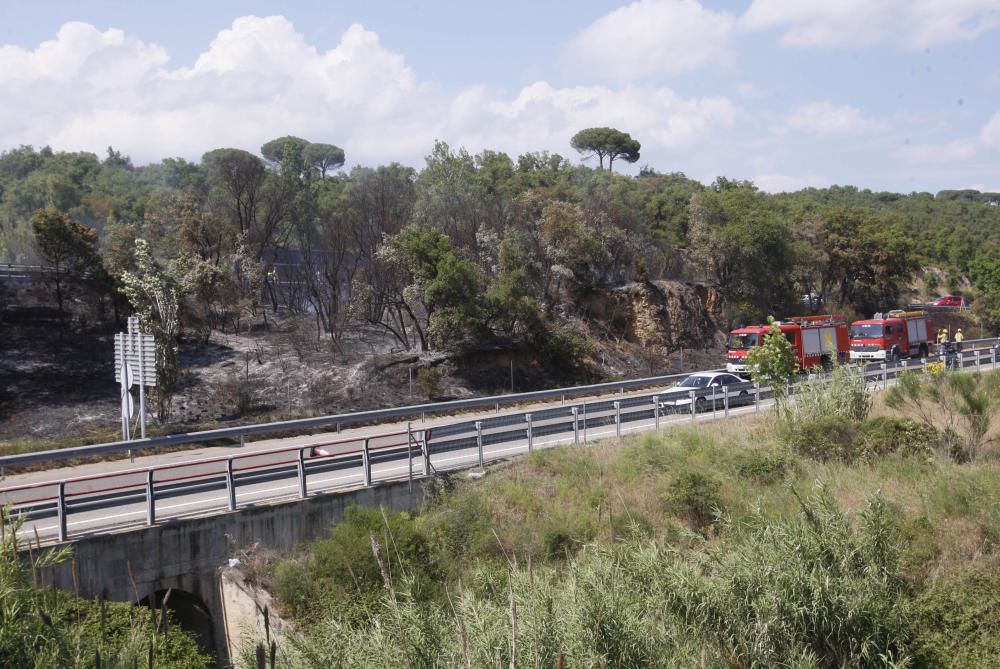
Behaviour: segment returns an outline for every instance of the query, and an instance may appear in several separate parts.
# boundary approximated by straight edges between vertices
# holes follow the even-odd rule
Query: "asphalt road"
[[[616,436],[614,401],[621,403],[623,435],[655,428],[651,398],[656,391],[646,391],[587,399],[587,426],[574,436],[570,408],[583,402],[550,402],[499,413],[485,412],[438,418],[425,424],[411,423],[410,458],[407,454],[407,423],[372,426],[335,433],[249,442],[243,446],[206,448],[138,458],[134,463],[125,460],[9,476],[0,487],[0,504],[35,510],[19,532],[47,543],[58,539],[59,526],[54,499],[63,480],[68,537],[130,528],[147,522],[147,478],[153,470],[156,522],[228,511],[227,469],[232,462],[237,508],[300,497],[299,456],[302,452],[307,496],[364,486],[363,446],[368,439],[371,482],[398,480],[425,474],[421,445],[429,437],[431,471],[444,471],[475,467],[480,457],[474,421],[482,421],[483,462],[490,462],[528,452],[526,412],[532,412],[532,446],[537,449]],[[688,413],[660,417],[660,426],[697,423],[724,417],[722,409],[692,416]],[[729,408],[730,417],[758,411],[753,405]],[[761,411],[773,403],[761,398]],[[670,391],[662,388],[661,399]]]
[[[146,483],[147,469],[120,470],[119,476],[95,478],[66,484],[68,535],[73,538],[147,523]],[[156,522],[227,511],[229,501],[226,479],[227,462],[223,460],[176,463],[168,469],[156,470]],[[288,451],[241,454],[234,464],[237,482],[236,499],[238,507],[298,498],[298,448]],[[305,459],[307,492],[308,496],[364,486],[360,436],[323,449],[330,454]],[[411,464],[406,455],[406,434],[370,440],[372,482],[407,479]],[[474,435],[460,434],[433,445],[430,460],[432,472],[476,467],[480,453]],[[505,432],[523,430],[521,423],[483,430],[483,459],[488,462],[524,454],[529,450],[526,436],[496,444],[489,441],[503,438]],[[572,430],[544,436],[540,434],[567,422],[563,417],[533,423],[532,447],[538,449],[574,442]],[[576,436],[582,442],[617,436],[613,409],[588,414],[589,428]],[[58,523],[53,505],[44,516],[26,522],[19,533],[48,542],[58,539]],[[36,487],[0,496],[2,503],[15,505],[56,495],[57,485],[50,476]],[[697,415],[694,422],[689,414],[661,416],[660,427],[708,421],[725,416],[722,408]],[[412,470],[414,476],[424,475],[420,448],[421,430],[414,430]],[[655,429],[653,418],[621,424],[622,435]],[[729,409],[730,417],[756,411],[752,405]],[[106,508],[110,498],[115,500],[114,508]],[[324,442],[314,436],[309,443]],[[762,409],[771,401],[762,400]]]

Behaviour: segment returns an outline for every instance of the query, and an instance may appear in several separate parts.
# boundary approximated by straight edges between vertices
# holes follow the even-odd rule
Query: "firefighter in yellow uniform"
[[[949,340],[948,334],[946,329],[941,328],[937,337],[937,341],[940,355],[944,355],[946,352],[946,346]]]
[[[961,352],[964,339],[964,335],[961,328],[958,328],[954,336],[954,340],[956,345],[956,351]]]

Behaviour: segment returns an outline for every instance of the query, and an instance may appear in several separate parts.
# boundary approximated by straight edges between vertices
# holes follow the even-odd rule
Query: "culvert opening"
[[[174,589],[157,590],[151,597],[144,598],[139,604],[157,609],[165,608],[170,611],[175,622],[184,630],[193,635],[201,651],[218,660],[214,636],[214,628],[212,616],[207,606],[198,596],[182,590]]]

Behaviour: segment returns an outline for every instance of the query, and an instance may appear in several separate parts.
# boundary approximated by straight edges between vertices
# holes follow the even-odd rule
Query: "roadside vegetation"
[[[28,539],[18,539],[16,532],[22,525],[17,522],[8,526],[3,524],[0,540],[0,666],[13,668],[58,669],[210,669],[214,661],[200,651],[194,638],[179,627],[166,609],[155,610],[130,604],[85,599],[42,585],[41,574],[45,569],[72,558],[70,549],[32,550]]]
[[[679,428],[625,440],[543,450],[490,470],[485,480],[441,479],[419,514],[356,508],[325,538],[272,565],[267,581],[296,630],[278,642],[277,667],[384,666],[443,667],[511,666],[898,667],[980,667],[1000,664],[1000,469],[996,441],[1000,390],[984,377],[956,373],[911,377],[898,392],[868,402],[849,368],[838,368],[831,383],[815,383],[790,401],[788,411],[689,429]],[[918,404],[937,393],[979,398],[980,415],[950,403],[960,420]],[[250,652],[245,666],[257,667]],[[967,456],[974,440],[977,457]]]

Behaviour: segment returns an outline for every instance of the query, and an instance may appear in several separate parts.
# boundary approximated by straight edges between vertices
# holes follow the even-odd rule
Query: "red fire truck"
[[[897,361],[905,357],[926,357],[934,341],[933,330],[929,314],[923,311],[905,312],[901,310],[894,310],[887,313],[875,313],[872,319],[856,321],[850,326],[850,361]]]
[[[834,362],[846,362],[849,348],[848,325],[843,317],[832,315],[796,317],[775,323],[791,344],[797,362],[801,370],[807,370],[818,365],[828,368]],[[766,324],[739,328],[731,332],[727,341],[727,372],[745,375],[749,372],[746,357],[751,349],[761,344],[770,327]]]

